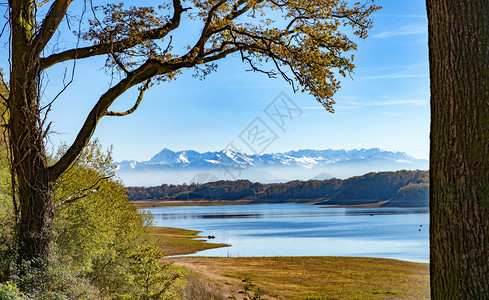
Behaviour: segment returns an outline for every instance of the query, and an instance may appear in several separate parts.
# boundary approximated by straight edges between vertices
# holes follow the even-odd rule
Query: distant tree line
[[[360,176],[353,177],[344,180],[335,178],[327,180],[292,181],[284,183],[263,184],[258,182],[253,183],[248,180],[224,181],[225,180],[201,184],[164,185],[152,187],[128,187],[128,196],[129,200],[188,200],[197,199],[220,200],[231,200],[246,199],[256,202],[282,202],[286,200],[292,200],[296,202],[303,202],[318,199],[320,204],[364,204],[392,199],[388,205],[405,206],[427,206],[429,197],[429,176],[427,171],[414,171],[400,170],[402,171],[370,173]]]

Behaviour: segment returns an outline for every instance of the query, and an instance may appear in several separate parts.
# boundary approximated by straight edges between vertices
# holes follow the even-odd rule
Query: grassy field
[[[253,257],[225,258],[207,257],[179,257],[174,259],[174,264],[185,268],[208,279],[213,282],[217,289],[221,288],[227,297],[234,297],[238,299],[244,294],[246,285],[252,292],[258,292],[266,299],[424,299],[429,299],[429,269],[427,264],[419,264],[395,260],[374,258],[338,257]]]
[[[230,246],[226,244],[207,243],[205,239],[196,235],[201,232],[199,231],[182,229],[178,228],[162,227],[151,227],[151,230],[156,239],[157,244],[163,252],[165,256],[191,254],[203,250]]]
[[[175,266],[184,267],[187,271],[189,285],[194,286],[191,299],[252,299],[253,295],[260,295],[260,299],[429,299],[429,265],[388,259],[347,257],[239,257],[235,258],[221,257],[172,257],[166,259],[174,262]],[[154,232],[161,248],[167,255],[186,254],[202,250],[223,246],[223,244],[213,244],[198,240],[191,240],[199,232],[181,229],[155,227]]]

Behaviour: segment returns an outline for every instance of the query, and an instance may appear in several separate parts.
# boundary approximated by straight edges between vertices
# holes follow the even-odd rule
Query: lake
[[[418,262],[429,262],[429,215],[428,208],[323,208],[313,205],[291,204],[257,204],[255,205],[198,206],[161,207],[145,209],[153,214],[156,226],[175,227],[202,231],[201,236],[213,235],[211,242],[226,243],[233,246],[202,251],[192,255],[205,256],[238,257],[243,256],[357,256],[390,258]]]

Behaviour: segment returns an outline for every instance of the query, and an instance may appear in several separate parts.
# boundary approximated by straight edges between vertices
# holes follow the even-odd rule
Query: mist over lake
[[[175,227],[202,231],[201,236],[216,236],[211,242],[231,244],[231,247],[211,249],[199,252],[193,255],[205,256],[357,256],[391,258],[416,262],[429,262],[429,208],[324,208],[313,205],[289,204],[280,204],[232,205],[226,206],[196,206],[162,207],[146,209],[155,217],[155,226]]]

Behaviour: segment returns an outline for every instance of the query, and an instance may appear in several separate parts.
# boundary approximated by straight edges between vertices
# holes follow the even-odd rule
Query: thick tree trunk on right
[[[431,94],[430,211],[430,247],[431,293],[433,299],[489,299],[489,0],[467,0],[461,1],[439,0],[427,0],[429,27],[429,47]]]

